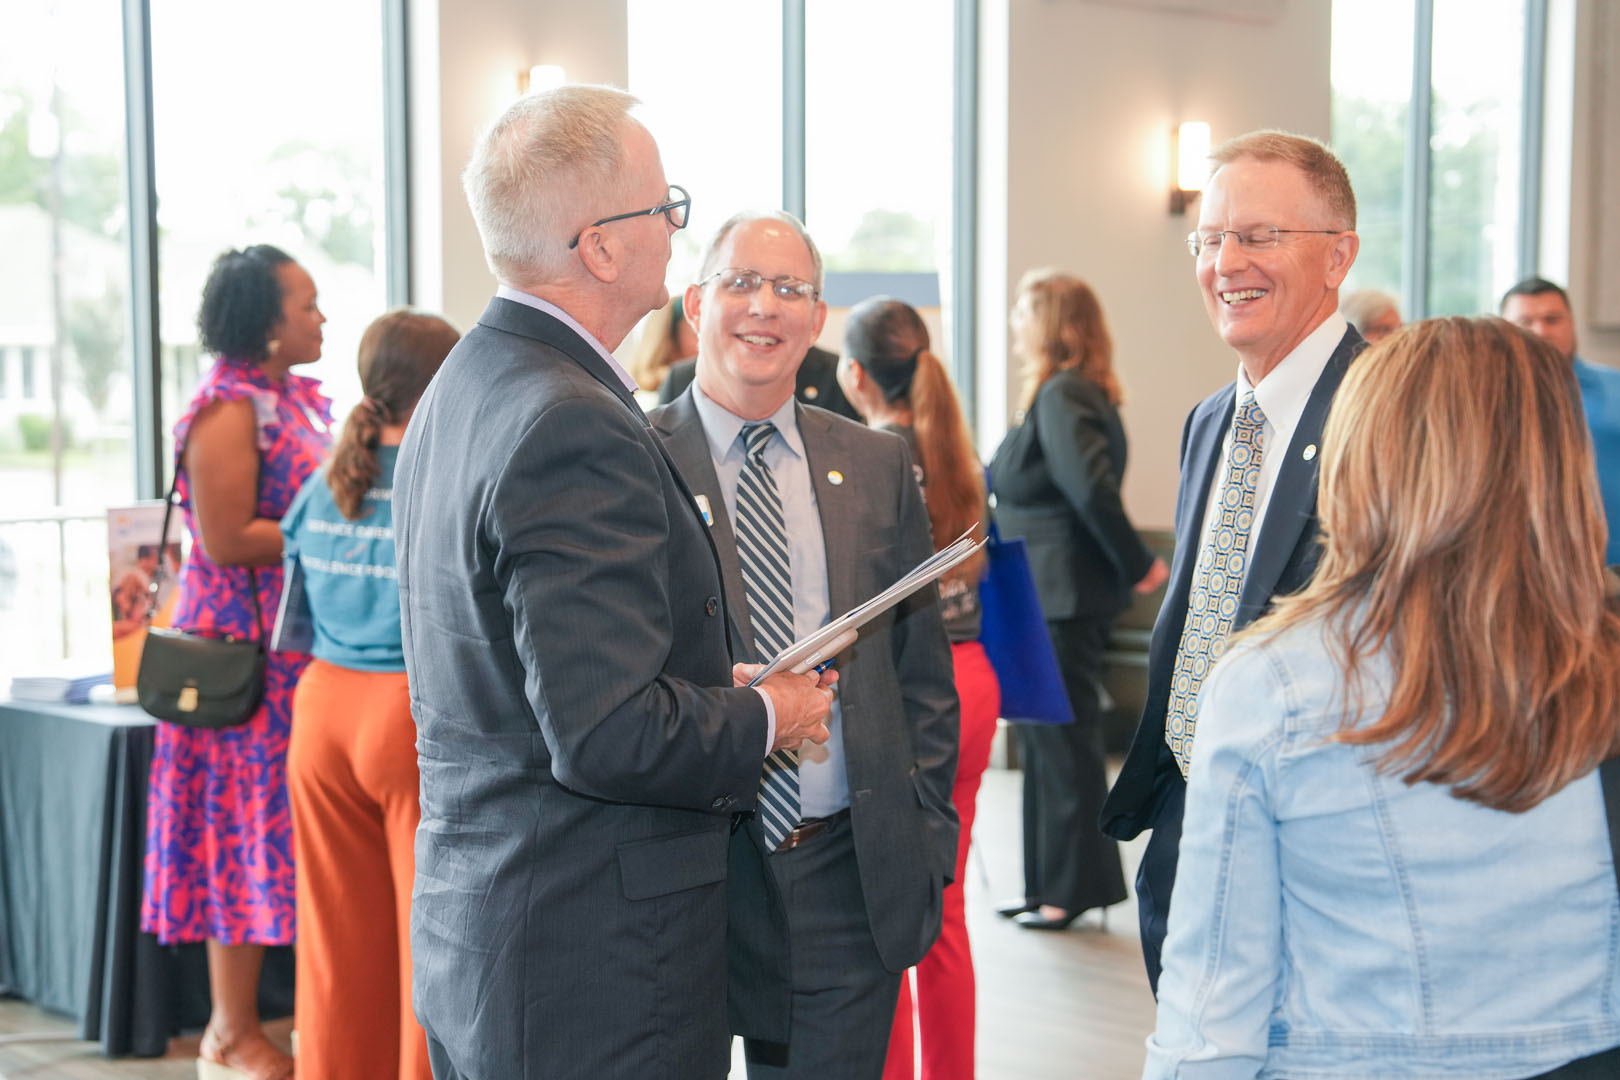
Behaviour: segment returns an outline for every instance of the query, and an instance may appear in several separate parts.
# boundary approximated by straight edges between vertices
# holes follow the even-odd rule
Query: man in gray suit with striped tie
[[[942,889],[953,873],[958,822],[949,799],[956,765],[958,706],[937,596],[931,587],[861,630],[859,641],[838,656],[838,695],[825,744],[788,748],[766,762],[757,815],[732,837],[728,920],[732,1030],[745,1037],[750,1079],[793,1077],[880,1078],[902,973],[920,960],[940,931]],[[788,214],[735,216],[720,228],[684,301],[700,340],[696,380],[677,400],[652,413],[652,422],[694,493],[720,551],[733,649],[738,657],[763,659],[889,585],[932,551],[929,525],[905,441],[794,400],[796,369],[825,321],[820,256],[801,224]]]

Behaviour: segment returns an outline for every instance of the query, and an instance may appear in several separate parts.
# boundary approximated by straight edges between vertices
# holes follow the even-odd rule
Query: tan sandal
[[[265,1039],[278,1060],[270,1062],[267,1069],[252,1071],[230,1064],[229,1060],[236,1046],[221,1042],[212,1028],[207,1028],[199,1044],[197,1063],[197,1080],[293,1080],[295,1068],[293,1059],[282,1053]]]

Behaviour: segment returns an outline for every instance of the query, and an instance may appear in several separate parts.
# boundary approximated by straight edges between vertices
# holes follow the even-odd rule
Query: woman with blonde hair
[[[1023,770],[1024,896],[997,910],[1030,930],[1063,930],[1084,911],[1122,902],[1127,896],[1117,843],[1101,834],[1097,821],[1107,788],[1098,689],[1106,646],[1114,619],[1129,605],[1132,590],[1151,593],[1168,577],[1168,568],[1145,547],[1123,508],[1120,492],[1126,461],[1126,441],[1118,410],[1123,396],[1113,368],[1112,343],[1097,295],[1081,278],[1056,270],[1035,270],[1023,276],[1010,320],[1014,353],[1022,364],[1021,424],[1009,431],[990,464],[1001,534],[1024,537],[1033,576],[1074,714],[1073,725],[1017,724]]]
[[[655,395],[665,380],[673,363],[697,355],[697,339],[685,317],[682,295],[675,295],[665,306],[650,313],[643,322],[636,348],[628,369],[641,391],[648,395]]]
[[[1204,684],[1161,982],[1145,1077],[1612,1077],[1620,1074],[1620,900],[1597,766],[1620,748],[1620,604],[1603,577],[1605,529],[1579,396],[1570,366],[1552,347],[1500,320],[1454,318],[1414,324],[1361,355],[1336,396],[1323,439],[1318,504],[1324,551],[1312,582],[1238,637]]]
[[[301,573],[313,632],[312,657],[294,695],[287,771],[297,851],[296,1014],[300,1076],[430,1079],[425,1034],[412,1013],[409,916],[414,873],[413,843],[419,817],[419,776],[402,641],[391,500],[397,452],[414,407],[459,337],[454,327],[439,317],[400,308],[373,320],[358,345],[358,369],[365,398],[350,412],[330,462],[301,488],[281,524],[290,573]]]
[[[860,302],[849,312],[837,378],[845,395],[871,426],[895,432],[909,441],[928,512],[936,550],[970,530],[978,540],[985,536],[988,518],[983,474],[955,390],[931,344],[928,328],[914,308],[898,299],[876,297]],[[979,639],[981,616],[977,591],[986,560],[981,553],[956,568],[940,582],[942,612],[952,651],[955,684],[961,704],[958,767],[951,798],[960,822],[954,879],[943,894],[943,923],[940,936],[915,970],[915,1017],[922,1044],[922,1080],[972,1080],[974,1064],[975,984],[962,890],[979,785],[988,762],[1000,701],[999,685]],[[911,1080],[915,1075],[912,980],[904,978],[884,1075],[889,1080]]]

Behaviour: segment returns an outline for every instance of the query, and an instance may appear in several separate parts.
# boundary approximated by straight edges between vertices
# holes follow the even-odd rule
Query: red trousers
[[[975,980],[965,920],[963,886],[978,791],[988,762],[1001,701],[996,676],[981,645],[977,641],[952,645],[955,684],[960,700],[960,751],[952,800],[961,821],[954,880],[943,892],[943,925],[940,937],[915,970],[915,1010],[909,978],[902,978],[900,997],[883,1080],[913,1080],[917,1076],[913,1044],[913,1013],[922,1046],[922,1080],[972,1080],[975,1069]]]
[[[425,1037],[412,1012],[409,919],[414,868],[413,843],[419,817],[419,774],[405,673],[363,672],[316,660],[305,671],[295,690],[287,772],[295,835],[297,917],[295,1014],[299,1040],[298,1075],[316,1080],[431,1080]]]

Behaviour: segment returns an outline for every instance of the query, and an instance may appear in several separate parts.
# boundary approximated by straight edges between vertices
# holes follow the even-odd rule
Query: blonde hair
[[[1110,404],[1117,407],[1123,402],[1123,392],[1114,371],[1112,340],[1098,299],[1091,287],[1078,277],[1055,269],[1036,269],[1025,274],[1016,288],[1019,300],[1027,299],[1036,344],[1034,353],[1020,357],[1022,378],[1020,409],[1029,410],[1041,385],[1059,371],[1073,370],[1101,388]]]
[[[1389,744],[1379,757],[1379,769],[1401,773],[1405,782],[1446,784],[1456,797],[1514,813],[1529,809],[1596,767],[1620,746],[1614,705],[1620,698],[1620,606],[1606,594],[1603,559],[1606,531],[1597,495],[1593,456],[1571,367],[1551,346],[1498,318],[1447,318],[1412,324],[1360,356],[1336,396],[1322,442],[1319,513],[1325,548],[1314,578],[1302,593],[1282,601],[1244,635],[1269,634],[1317,616],[1326,619],[1331,652],[1346,676],[1348,717],[1359,712],[1363,662],[1387,652],[1394,676],[1381,717],[1362,727],[1349,720],[1334,739],[1353,745]]]
[[[1315,139],[1267,128],[1233,138],[1215,148],[1210,154],[1211,174],[1224,165],[1240,159],[1288,163],[1301,171],[1327,210],[1333,227],[1345,231],[1356,229],[1357,210],[1354,192],[1346,169],[1338,157],[1323,143]]]
[[[661,387],[672,364],[687,357],[680,347],[681,330],[685,327],[683,297],[675,294],[667,304],[648,315],[643,323],[640,337],[628,368],[629,372],[643,391],[656,391]]]

